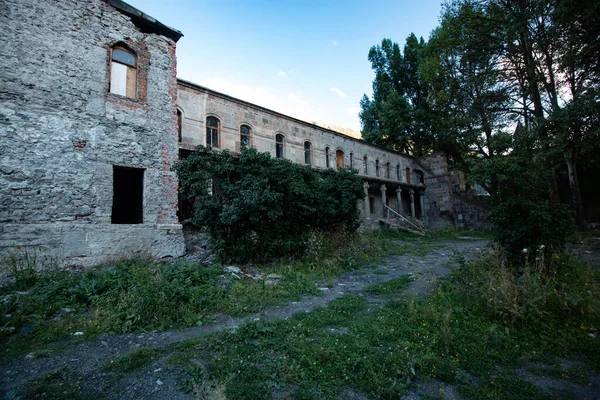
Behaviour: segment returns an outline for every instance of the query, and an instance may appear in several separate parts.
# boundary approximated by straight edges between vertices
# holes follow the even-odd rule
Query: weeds
[[[223,388],[227,398],[267,398],[275,391],[285,397],[308,399],[336,399],[347,390],[373,398],[398,398],[404,394],[408,385],[415,380],[436,379],[453,385],[468,399],[547,399],[552,397],[519,376],[519,369],[524,361],[547,362],[556,357],[585,359],[591,369],[600,370],[600,351],[591,332],[599,325],[593,298],[585,308],[579,301],[557,304],[548,293],[547,281],[499,281],[489,273],[498,269],[491,255],[465,265],[435,291],[422,298],[398,301],[365,313],[365,299],[359,296],[345,296],[331,303],[327,307],[283,321],[264,322],[260,321],[241,326],[235,333],[221,333],[174,346],[170,361],[186,369],[191,382],[201,382],[208,377],[213,384]],[[546,302],[537,305],[544,313],[527,311],[526,323],[513,324],[488,305],[489,291],[495,284],[518,285],[541,285],[547,296]],[[560,255],[553,268],[556,272],[551,291],[556,290],[560,298],[580,298],[575,293],[581,290],[585,293],[596,284],[593,276],[572,258]],[[372,287],[372,291],[384,294],[401,287],[405,278],[398,282]],[[199,376],[193,360],[203,359],[207,363]],[[523,302],[537,303],[538,294],[534,289],[529,299],[521,294]],[[585,286],[570,289],[566,286],[581,284]],[[561,392],[561,396],[569,399],[570,393]]]
[[[215,313],[221,312],[233,315],[240,315],[258,311],[263,308],[299,298],[304,294],[320,294],[315,284],[304,275],[294,272],[284,273],[276,285],[267,285],[264,280],[239,280],[224,274],[220,265],[205,266],[193,263],[179,262],[166,264],[142,260],[131,260],[101,269],[90,269],[81,273],[58,270],[38,281],[25,293],[16,291],[14,287],[5,287],[0,294],[4,296],[0,306],[0,326],[12,328],[4,339],[2,358],[29,351],[41,343],[48,343],[81,330],[88,337],[98,332],[113,332],[120,333],[187,326],[201,325],[209,321]],[[30,333],[9,335],[12,331]]]

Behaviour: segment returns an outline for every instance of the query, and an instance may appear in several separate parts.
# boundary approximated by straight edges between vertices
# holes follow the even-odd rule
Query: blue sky
[[[370,47],[380,43],[383,38],[390,38],[402,45],[411,32],[426,39],[437,24],[441,8],[441,0],[408,1],[404,0],[347,1],[221,0],[203,1],[125,0],[130,4],[165,24],[182,31],[184,35],[178,43],[178,77],[185,79],[300,119],[340,125],[359,131],[360,127],[358,116],[360,99],[364,94],[371,95],[374,75],[367,57]]]

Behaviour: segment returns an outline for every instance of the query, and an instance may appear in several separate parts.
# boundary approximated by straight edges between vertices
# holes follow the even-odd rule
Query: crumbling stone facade
[[[184,242],[180,220],[184,219],[183,203],[178,206],[177,179],[171,169],[175,161],[203,143],[238,154],[244,145],[318,169],[350,167],[357,169],[364,182],[365,198],[359,205],[366,226],[378,226],[392,213],[424,219],[431,226],[444,226],[457,223],[457,204],[452,191],[452,178],[444,155],[437,154],[418,160],[267,109],[176,78],[176,42],[183,35],[119,0],[58,1],[54,0],[3,0],[0,4],[0,196],[0,252],[19,247],[30,247],[54,253],[66,264],[89,266],[124,257],[149,256],[157,258],[182,256],[184,252]]]
[[[0,133],[0,249],[28,246],[55,252],[68,264],[93,265],[110,259],[136,256],[171,257],[182,256],[184,249],[182,232],[176,216],[177,198],[177,180],[170,167],[177,158],[176,89],[176,42],[182,34],[161,24],[118,0],[63,1],[43,0],[3,0],[0,6]],[[131,98],[110,93],[111,48],[118,44],[127,47],[136,59],[136,97]],[[139,207],[136,223],[115,223],[115,190],[122,191],[122,207]],[[138,203],[127,205],[130,194],[127,184],[132,182],[140,187]]]

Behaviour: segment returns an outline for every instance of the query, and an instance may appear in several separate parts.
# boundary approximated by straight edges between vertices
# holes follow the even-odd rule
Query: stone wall
[[[376,178],[376,163],[379,159],[380,172],[378,181],[394,183],[406,183],[405,168],[420,169],[414,158],[314,125],[214,91],[179,79],[177,106],[182,111],[182,148],[193,149],[196,145],[206,145],[206,116],[216,116],[221,122],[220,147],[236,153],[240,151],[240,126],[244,124],[251,127],[251,146],[262,152],[269,152],[275,157],[275,134],[282,134],[285,138],[285,158],[304,165],[304,142],[309,141],[312,145],[311,165],[316,169],[326,169],[325,148],[330,147],[330,168],[336,168],[336,151],[343,150],[345,166],[351,166],[350,155],[352,154],[352,167],[357,169],[362,176]],[[368,160],[368,174],[363,170],[363,159],[366,155]],[[389,179],[386,172],[388,162],[390,166]],[[397,166],[400,167],[400,180],[397,175]]]
[[[135,255],[159,257],[180,256],[184,250],[181,228],[176,219],[177,180],[170,168],[177,156],[175,40],[137,27],[132,18],[104,1],[3,0],[0,6],[0,165],[0,249],[29,246],[58,251],[65,262],[71,264],[93,265],[112,259]],[[114,165],[143,169],[143,224],[111,224]],[[115,43],[127,43],[138,55],[138,101],[108,93],[110,49]]]

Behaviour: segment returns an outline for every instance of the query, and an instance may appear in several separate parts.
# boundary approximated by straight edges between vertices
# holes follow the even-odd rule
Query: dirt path
[[[115,359],[141,347],[162,347],[209,333],[235,328],[244,323],[258,319],[288,318],[300,312],[309,312],[345,294],[363,294],[374,307],[386,300],[363,293],[365,287],[412,273],[414,280],[404,293],[415,295],[426,293],[434,287],[437,281],[458,266],[458,261],[454,254],[460,254],[467,258],[487,245],[487,241],[466,238],[436,243],[437,248],[423,255],[419,249],[406,248],[406,254],[389,256],[384,264],[375,267],[358,269],[340,276],[328,287],[322,287],[323,296],[308,296],[299,301],[266,310],[244,318],[234,318],[221,316],[212,324],[201,327],[155,333],[131,334],[118,336],[102,335],[95,339],[78,344],[48,358],[34,359],[30,356],[19,357],[7,365],[0,374],[0,392],[10,392],[23,393],[32,380],[46,373],[67,368],[84,388],[90,388],[102,392],[111,399],[184,399],[191,398],[178,389],[179,372],[166,364],[164,359],[139,372],[121,377],[101,371],[102,364],[108,360]]]

